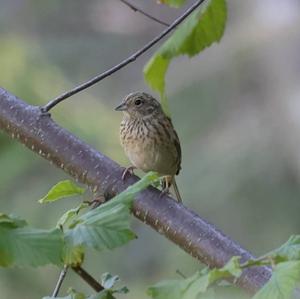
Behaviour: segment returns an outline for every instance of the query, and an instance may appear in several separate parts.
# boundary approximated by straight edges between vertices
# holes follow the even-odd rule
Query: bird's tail
[[[175,178],[174,176],[172,179],[172,184],[174,191],[175,194],[178,202],[181,203],[182,203],[182,198],[179,191]]]

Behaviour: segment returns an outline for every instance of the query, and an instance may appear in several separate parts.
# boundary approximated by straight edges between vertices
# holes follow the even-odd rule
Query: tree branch
[[[50,101],[40,109],[45,113],[48,112],[55,106],[64,100],[78,93],[83,90],[88,88],[121,69],[130,63],[134,61],[162,39],[163,38],[185,19],[206,0],[198,0],[168,27],[157,36],[140,49],[130,56],[118,64],[99,75],[98,75],[84,83],[79,85],[73,89],[62,94]]]
[[[170,26],[171,25],[151,15],[139,8],[134,5],[126,0],[118,0],[121,2],[126,5],[130,8],[135,12],[138,12],[143,15],[152,20],[162,25],[166,26]]]
[[[104,287],[87,272],[82,268],[79,266],[75,267],[72,267],[73,271],[75,272],[88,284],[97,292],[104,290]]]
[[[27,147],[61,169],[80,182],[89,186],[93,191],[111,194],[119,193],[138,180],[137,176],[129,176],[125,182],[121,180],[123,169],[118,164],[91,147],[54,122],[49,115],[41,114],[39,107],[30,106],[4,90],[0,88],[0,128],[13,138],[22,143]],[[133,205],[133,212],[136,217],[166,237],[179,246],[189,254],[211,267],[222,267],[233,256],[241,256],[241,262],[254,258],[250,253],[195,213],[166,195],[161,196],[157,189],[150,187],[137,195]],[[271,270],[267,267],[255,267],[245,270],[240,278],[233,283],[253,293],[263,286],[271,276]]]

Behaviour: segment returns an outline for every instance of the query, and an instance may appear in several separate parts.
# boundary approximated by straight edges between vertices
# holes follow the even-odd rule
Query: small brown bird
[[[143,170],[144,172],[155,171],[164,177],[163,192],[167,192],[172,184],[178,201],[182,201],[174,176],[178,174],[181,168],[181,149],[179,139],[170,119],[163,111],[159,102],[149,94],[142,92],[136,92],[128,95],[119,106],[114,109],[118,111],[123,111],[123,119],[120,126],[120,139],[123,148],[132,165],[125,170],[123,174],[123,179],[128,171],[131,171],[136,168]]]

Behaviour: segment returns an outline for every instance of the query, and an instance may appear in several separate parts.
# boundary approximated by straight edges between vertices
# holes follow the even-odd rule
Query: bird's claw
[[[128,173],[132,175],[133,173],[134,175],[134,169],[136,169],[136,167],[134,166],[130,166],[126,168],[125,169],[123,172],[122,177],[122,181],[125,181],[126,177]]]
[[[106,200],[104,196],[100,195],[96,195],[98,196],[93,196],[95,197],[91,200],[87,202],[88,204],[94,208],[98,207],[99,206],[104,203],[105,203]]]
[[[170,192],[169,187],[164,187],[161,191],[159,196],[160,198],[164,196],[165,195],[170,195]]]

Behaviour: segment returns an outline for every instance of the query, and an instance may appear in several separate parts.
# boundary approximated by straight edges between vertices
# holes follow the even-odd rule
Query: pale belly
[[[177,171],[177,167],[176,158],[172,150],[165,147],[158,146],[152,142],[133,142],[135,143],[128,144],[124,146],[125,152],[133,166],[146,172],[151,171],[155,171],[162,175],[175,175]]]

